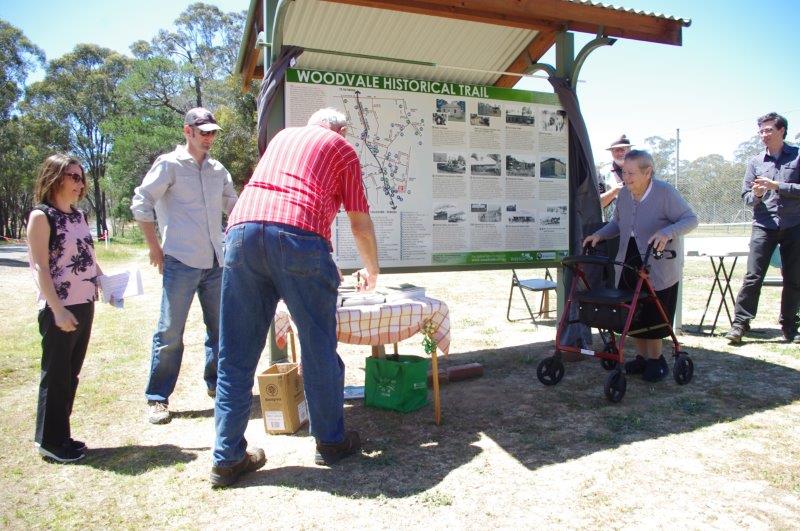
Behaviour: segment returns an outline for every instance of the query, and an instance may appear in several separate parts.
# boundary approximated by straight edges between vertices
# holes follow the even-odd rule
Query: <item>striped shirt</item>
[[[228,228],[241,223],[253,221],[282,223],[316,233],[330,241],[332,224],[341,204],[346,211],[367,213],[369,209],[364,190],[359,160],[353,147],[339,134],[319,125],[285,128],[273,138],[241,195],[230,216]]]

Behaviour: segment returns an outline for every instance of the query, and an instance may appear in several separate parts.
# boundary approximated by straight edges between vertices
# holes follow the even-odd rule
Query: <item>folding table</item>
[[[708,249],[698,251],[699,256],[709,256],[714,273],[714,277],[704,311],[698,326],[698,332],[703,333],[702,327],[715,292],[719,292],[720,298],[712,325],[708,334],[713,336],[723,305],[730,324],[733,325],[732,308],[736,305],[730,282],[739,257],[749,255],[749,250],[730,250]],[[732,261],[727,267],[725,261],[724,260],[732,257]],[[730,308],[728,303],[730,300]]]

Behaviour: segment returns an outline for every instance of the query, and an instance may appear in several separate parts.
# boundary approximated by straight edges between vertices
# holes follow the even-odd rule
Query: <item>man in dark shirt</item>
[[[734,322],[731,329],[725,337],[733,344],[740,343],[744,334],[749,328],[749,321],[755,317],[762,285],[772,254],[779,245],[782,264],[783,284],[780,319],[784,338],[789,342],[800,343],[798,331],[798,308],[800,304],[800,165],[798,148],[784,143],[787,131],[788,122],[784,117],[775,113],[770,113],[758,118],[759,135],[766,149],[748,162],[743,184],[742,196],[746,205],[753,207],[753,223],[747,269],[742,286],[736,300]]]

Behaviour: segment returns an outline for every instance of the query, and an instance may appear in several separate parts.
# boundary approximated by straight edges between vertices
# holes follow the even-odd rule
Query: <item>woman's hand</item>
[[[55,325],[64,332],[71,332],[75,331],[78,324],[77,320],[71,312],[62,306],[60,309],[52,309]]]
[[[654,250],[660,252],[664,250],[667,244],[671,239],[670,237],[666,236],[657,233],[648,240],[648,244],[652,244]]]
[[[602,239],[601,237],[595,234],[592,234],[584,239],[582,245],[584,248],[588,246],[595,247]]]

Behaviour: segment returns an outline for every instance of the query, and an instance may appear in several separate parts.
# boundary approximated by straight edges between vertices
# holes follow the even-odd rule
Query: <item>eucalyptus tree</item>
[[[25,224],[25,216],[30,208],[32,200],[32,182],[36,167],[42,160],[47,144],[44,139],[38,136],[34,124],[19,115],[18,104],[24,93],[26,80],[30,73],[44,64],[45,58],[43,51],[26,37],[23,32],[0,18],[0,236],[19,239]]]
[[[118,86],[129,72],[130,59],[112,50],[92,44],[78,44],[74,50],[48,64],[44,80],[30,85],[26,100],[26,108],[31,114],[44,121],[50,121],[55,128],[65,128],[71,149],[85,164],[90,177],[90,189],[89,201],[95,212],[98,235],[107,229],[105,201],[105,193],[101,186],[113,144],[113,136],[101,127],[102,122],[121,113],[123,95]]]

